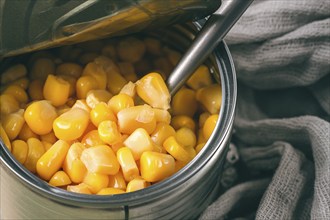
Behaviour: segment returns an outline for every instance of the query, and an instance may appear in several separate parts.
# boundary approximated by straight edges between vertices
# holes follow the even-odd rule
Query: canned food
[[[26,219],[44,219],[48,218],[61,219],[135,219],[190,219],[195,218],[217,197],[220,190],[219,181],[223,164],[229,144],[235,112],[236,94],[236,81],[234,68],[231,56],[225,42],[221,42],[214,52],[205,63],[209,68],[215,80],[221,85],[222,93],[221,107],[217,123],[207,142],[198,155],[185,166],[173,175],[144,189],[124,194],[110,195],[92,195],[69,192],[60,188],[53,187],[29,171],[16,159],[12,155],[5,145],[4,140],[0,141],[1,147],[1,218]],[[174,26],[164,29],[141,33],[141,35],[145,35],[159,39],[171,48],[184,52],[201,26],[197,23]],[[86,61],[91,59],[85,56]]]

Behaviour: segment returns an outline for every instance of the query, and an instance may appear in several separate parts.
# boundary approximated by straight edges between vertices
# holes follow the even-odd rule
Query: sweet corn
[[[174,67],[171,62],[166,58],[168,57],[156,57],[153,61],[154,66],[158,67],[157,68],[157,71],[162,75],[163,79],[166,79],[169,74],[170,74]]]
[[[174,95],[171,104],[171,110],[173,115],[186,115],[190,117],[193,117],[197,109],[197,101],[195,97],[195,91],[187,88],[182,88]]]
[[[205,145],[205,143],[200,143],[195,147],[196,153],[198,153],[202,150]]]
[[[133,98],[133,100],[136,94],[136,87],[135,83],[134,83],[130,81],[128,83],[123,86],[119,93],[121,94],[125,94]]]
[[[158,123],[154,131],[151,135],[151,139],[156,145],[163,146],[163,142],[170,136],[174,136],[176,132],[175,132],[174,128],[170,125],[166,123],[162,122]]]
[[[162,46],[161,42],[158,39],[147,37],[142,40],[144,41],[146,48],[146,50],[153,55],[162,55]]]
[[[60,106],[66,103],[68,99],[70,92],[70,83],[59,77],[57,77],[51,74],[49,74],[44,85],[43,90],[43,95],[45,99],[50,101],[52,105],[56,106]]]
[[[110,145],[115,144],[121,141],[121,133],[119,132],[117,124],[113,121],[109,120],[105,120],[100,123],[98,127],[98,133],[101,140]]]
[[[89,75],[84,75],[80,77],[79,78],[76,83],[76,94],[79,99],[85,99],[87,96],[87,94],[90,90],[99,89],[99,86],[97,81],[93,76]]]
[[[203,127],[203,134],[206,140],[208,140],[210,137],[215,127],[218,120],[219,116],[218,114],[214,114],[210,116],[206,119],[206,120]]]
[[[82,74],[83,69],[79,64],[67,62],[68,63],[63,63],[57,66],[56,71],[56,75],[66,75],[71,76],[75,78],[79,78]]]
[[[120,111],[126,108],[128,108],[134,106],[134,101],[132,97],[123,93],[120,93],[114,96],[109,100],[108,105],[112,111],[116,114]]]
[[[106,89],[107,83],[107,75],[103,68],[101,66],[94,62],[91,62],[87,64],[83,70],[83,71],[82,75],[84,76],[88,75],[94,77],[98,85],[98,89],[102,89],[102,90]]]
[[[39,136],[31,130],[31,129],[26,122],[25,122],[21,129],[20,133],[18,135],[18,139],[25,141],[27,141],[27,139],[32,138],[30,137],[39,138]]]
[[[58,140],[53,131],[50,132],[50,133],[43,135],[40,136],[40,140],[43,141],[49,142],[49,143],[53,144]]]
[[[26,67],[22,64],[17,64],[15,65],[14,65],[5,70],[0,76],[1,76],[0,80],[1,84],[7,84],[12,82],[22,77],[26,76],[27,72],[27,71]]]
[[[25,90],[27,90],[29,85],[30,81],[26,76],[22,76],[24,77],[21,77],[14,81],[9,84],[11,85],[15,85],[19,86]]]
[[[167,59],[171,62],[172,66],[176,66],[180,59],[181,59],[182,55],[178,52],[167,47],[164,47],[163,49],[166,55]]]
[[[106,187],[108,188],[104,188],[100,190],[97,194],[98,195],[108,195],[121,194],[126,192],[124,190],[111,187]]]
[[[171,124],[175,130],[177,130],[183,127],[186,127],[194,131],[196,127],[195,122],[191,117],[183,115],[177,115],[179,116],[174,116],[171,121]]]
[[[171,118],[171,113],[170,115],[169,111],[161,109],[153,108],[153,109],[155,116],[157,124],[159,122],[163,122],[169,124],[170,124]]]
[[[108,187],[113,188],[124,190],[126,190],[126,182],[123,175],[121,168],[118,173],[114,175],[109,175],[109,182]]]
[[[86,111],[80,108],[73,108],[67,112],[64,113],[55,119],[53,123],[53,129],[56,137],[63,140],[70,141],[77,139],[82,136],[87,127],[89,123],[89,113]]]
[[[86,52],[88,53],[83,53],[79,55],[78,59],[79,63],[83,64],[81,65],[86,65],[91,62],[93,62],[96,57],[98,57],[98,54],[94,52]]]
[[[24,164],[27,158],[28,152],[28,146],[26,142],[22,140],[15,140],[11,143],[12,149],[12,153],[15,158],[22,164]]]
[[[25,162],[24,165],[27,169],[33,173],[36,173],[36,168],[37,162],[39,159],[45,152],[43,144],[36,138],[30,138],[27,140],[28,150],[28,154]]]
[[[30,77],[33,79],[38,79],[42,80],[42,81],[46,79],[48,74],[54,74],[55,72],[55,66],[54,62],[51,59],[47,58],[39,58],[34,61],[30,74]]]
[[[138,80],[138,78],[135,72],[135,70],[133,64],[129,62],[122,62],[118,63],[118,66],[120,70],[120,72],[127,81],[132,81],[134,82]]]
[[[49,181],[49,183],[50,185],[59,187],[68,185],[72,183],[68,175],[63,171],[57,171],[51,178]]]
[[[112,59],[116,59],[117,57],[116,50],[114,46],[115,45],[109,44],[108,44],[102,48],[101,53],[103,55],[108,57]]]
[[[19,103],[27,103],[28,101],[28,96],[25,90],[21,86],[17,85],[10,85],[4,90],[2,94],[9,94],[13,96]]]
[[[102,121],[110,120],[116,122],[117,122],[117,119],[115,115],[111,109],[106,103],[102,102],[96,104],[94,108],[90,111],[90,118],[93,124],[94,124],[97,128]]]
[[[140,175],[139,170],[135,161],[132,153],[130,149],[126,147],[121,147],[123,148],[118,149],[117,154],[117,159],[121,167],[123,174],[124,177],[127,182],[131,181],[131,180]]]
[[[206,87],[200,88],[202,89],[197,90],[196,94],[196,98],[203,106],[209,113],[214,114],[219,113],[221,104],[222,97],[222,93],[221,88],[219,84],[213,84],[211,85]]]
[[[81,156],[81,160],[85,165],[88,171],[93,173],[97,173],[107,175],[112,175],[116,174],[119,170],[120,167],[118,161],[116,160],[116,156],[113,151],[109,146],[105,145],[97,145],[99,146],[94,146],[86,149],[82,152]]]
[[[185,161],[181,161],[177,160],[175,162],[175,172],[177,172],[183,168],[184,166],[188,164],[189,163]]]
[[[136,130],[138,128],[143,128],[148,132],[146,133],[151,134],[153,132],[156,127],[156,121],[155,114],[153,110],[150,106],[146,105],[138,105],[140,106],[135,106],[127,108],[124,109],[119,112],[118,111],[117,117],[118,121],[119,131],[125,134],[130,134]]]
[[[60,169],[68,151],[70,147],[68,143],[62,140],[59,140],[53,144],[53,146],[38,159],[36,169],[39,176],[43,179],[47,181],[49,181],[52,176]]]
[[[199,66],[188,80],[187,83],[187,85],[191,88],[195,90],[197,90],[204,87],[210,86],[213,82],[212,83],[212,78],[210,74],[208,66],[202,65],[200,66]]]
[[[150,184],[150,183],[145,180],[144,179],[140,177],[137,177],[128,182],[126,190],[126,192],[131,192],[143,189],[151,185]]]
[[[25,122],[24,118],[23,117],[24,111],[25,110],[21,109],[16,112],[8,114],[3,117],[2,122],[3,127],[10,140],[14,140],[17,137],[21,130]]]
[[[34,100],[42,100],[44,99],[43,92],[43,82],[40,80],[36,79],[36,80],[31,81],[28,88],[28,93],[31,99]]]
[[[88,114],[91,110],[91,109],[87,104],[86,100],[84,99],[79,99],[81,100],[76,100],[72,107],[71,107],[72,109],[77,108],[83,109],[84,110],[88,112]]]
[[[175,168],[175,162],[174,158],[170,155],[156,152],[149,151],[145,151],[141,156],[140,162],[140,166],[141,174],[142,178],[149,182],[155,182],[160,181],[168,177],[173,174],[174,174]]]
[[[199,115],[198,125],[199,123],[199,128],[202,128],[203,127],[206,120],[210,115],[210,113],[208,112],[204,112]]]
[[[123,86],[127,84],[127,80],[118,72],[117,71],[113,71],[111,72],[107,71],[107,89],[113,94],[118,94],[122,88]]]
[[[92,194],[92,192],[90,190],[88,185],[84,183],[81,183],[77,185],[68,185],[67,187],[67,191],[72,192],[83,194]]]
[[[11,150],[12,152],[12,148],[11,143],[8,136],[5,131],[4,128],[3,129],[1,122],[0,125],[0,136],[3,142],[10,152]]]
[[[137,93],[144,101],[150,105],[155,108],[160,108],[166,110],[170,108],[170,103],[171,97],[169,93],[168,89],[162,77],[159,73],[154,72],[146,75],[136,82],[136,87]]]
[[[112,96],[112,94],[105,90],[91,90],[87,93],[86,102],[87,104],[90,108],[94,108],[98,103],[103,102],[107,103],[110,99]]]
[[[149,135],[146,130],[142,128],[138,128],[123,142],[125,146],[129,148],[131,151],[135,160],[139,160],[143,152],[148,151],[152,151],[154,147],[153,148],[153,143]]]
[[[55,75],[59,78],[64,80],[69,83],[70,87],[69,88],[69,97],[70,97],[74,96],[76,92],[76,88],[77,78],[74,77],[69,75],[59,74],[60,75]]]
[[[13,95],[9,94],[3,94],[1,95],[0,96],[0,101],[1,105],[0,106],[1,114],[9,114],[18,110],[19,110],[19,102],[15,99]]]
[[[49,102],[45,100],[40,100],[42,101],[36,101],[29,105],[25,111],[24,114],[24,118],[26,122],[33,132],[37,134],[42,135],[46,134],[52,131],[53,123],[57,116],[57,114],[56,110]]]
[[[95,58],[94,62],[98,65],[103,68],[104,71],[108,73],[115,72],[119,73],[120,71],[120,70],[116,63],[111,59],[105,56],[97,56],[99,57]]]
[[[204,137],[203,128],[199,128],[201,129],[198,129],[197,144],[204,143],[208,142],[206,141],[208,140]]]
[[[171,155],[177,160],[183,161],[184,162],[188,162],[192,160],[195,157],[196,153],[194,149],[195,148],[186,148],[180,144],[179,144],[177,140],[174,136],[170,136],[164,141],[163,146],[167,152]]]
[[[98,130],[92,130],[90,131],[84,135],[81,141],[82,144],[86,147],[90,147],[100,145],[102,145],[107,144],[103,141],[102,141],[99,135]]]
[[[83,183],[84,183],[88,185],[90,191],[94,194],[95,194],[101,190],[101,189],[106,188],[107,188],[109,180],[108,176],[104,174],[89,172],[88,172],[84,178]]]
[[[45,141],[41,141],[42,145],[43,144],[45,152],[46,152],[52,147],[53,143],[52,143]]]
[[[135,62],[141,59],[144,54],[146,50],[145,44],[140,40],[134,37],[125,37],[127,38],[121,40],[118,44],[116,50],[120,58],[125,61],[134,63]]]
[[[175,137],[179,144],[186,148],[194,148],[196,145],[196,136],[194,132],[190,129],[185,127],[182,127],[176,131]]]
[[[82,153],[85,148],[84,148],[83,144],[77,142],[71,145],[68,151],[65,159],[63,163],[63,170],[67,173],[73,183],[79,183],[83,181],[84,177],[87,172],[87,170],[84,164],[80,159]]]

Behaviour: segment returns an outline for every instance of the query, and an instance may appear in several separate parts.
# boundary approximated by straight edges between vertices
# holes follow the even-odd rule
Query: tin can
[[[102,196],[79,194],[69,192],[49,185],[30,172],[13,157],[7,149],[2,141],[0,142],[1,148],[1,219],[192,219],[197,218],[200,214],[219,194],[221,173],[230,140],[234,118],[237,92],[236,77],[233,62],[228,48],[224,42],[220,42],[217,48],[206,62],[214,76],[222,86],[222,101],[219,120],[210,138],[200,153],[187,165],[178,172],[165,180],[141,190],[125,194]],[[200,24],[196,22],[188,24],[176,25],[162,30],[154,30],[149,34],[160,39],[170,46],[182,51],[186,49],[200,28]]]

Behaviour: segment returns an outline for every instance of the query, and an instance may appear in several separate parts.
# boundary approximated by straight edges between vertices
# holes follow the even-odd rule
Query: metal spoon
[[[195,38],[192,43],[168,78],[166,83],[172,96],[180,89],[189,78],[199,65],[205,61],[205,60],[218,44],[224,37],[245,11],[254,0],[223,0],[222,4],[218,10],[211,15],[201,30]]]

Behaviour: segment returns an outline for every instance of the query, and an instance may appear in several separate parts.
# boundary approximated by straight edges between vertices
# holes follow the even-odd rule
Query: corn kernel
[[[175,163],[175,172],[178,172],[179,171],[189,163],[186,161],[182,161],[176,160]]]
[[[43,144],[45,152],[47,152],[53,145],[54,144],[46,141],[41,141],[42,145]]]
[[[196,127],[195,122],[192,118],[184,115],[177,115],[179,116],[174,116],[172,119],[171,124],[175,130],[177,130],[183,127],[186,127],[194,131]]]
[[[105,120],[100,123],[98,127],[98,133],[101,140],[110,145],[115,144],[121,141],[121,133],[119,132],[117,124],[113,121],[109,120]]]
[[[53,186],[58,186],[56,187],[64,186],[68,185],[72,183],[68,175],[63,171],[57,171],[51,178],[49,181],[49,184]]]
[[[120,70],[120,72],[122,75],[127,81],[132,81],[134,82],[139,79],[138,78],[135,72],[134,65],[132,63],[128,62],[122,62],[118,63],[118,66]]]
[[[12,149],[12,153],[15,158],[22,164],[24,164],[27,158],[28,152],[28,146],[26,142],[22,140],[15,140],[11,143]]]
[[[190,129],[185,127],[182,127],[176,131],[175,137],[179,144],[186,148],[194,148],[196,145],[196,136],[194,132]]]
[[[4,129],[10,140],[12,140],[16,138],[20,132],[25,122],[24,117],[23,119],[24,110],[22,109],[18,110],[18,111],[4,116],[2,120],[2,124]]]
[[[98,173],[108,175],[112,175],[116,174],[119,170],[120,167],[115,155],[113,151],[109,146],[105,145],[97,145],[99,146],[94,146],[86,149],[82,152],[81,159],[81,160],[85,165],[88,171],[94,173]]]
[[[78,108],[82,109],[89,113],[91,110],[91,109],[87,104],[87,103],[85,99],[79,99],[78,101],[77,99],[71,108],[73,108],[71,109]]]
[[[28,88],[28,93],[31,99],[34,100],[42,100],[44,99],[43,92],[43,86],[44,86],[42,81],[37,79],[32,81],[31,81]]]
[[[90,190],[88,185],[84,183],[81,183],[77,185],[68,185],[67,187],[67,191],[72,192],[84,194],[92,194],[92,192]]]
[[[107,74],[107,89],[113,94],[118,94],[122,88],[123,86],[127,84],[127,80],[118,72],[114,71],[110,72],[106,72]]]
[[[200,143],[195,147],[196,153],[198,153],[202,150],[205,145],[205,143]]]
[[[117,122],[117,119],[115,115],[111,109],[106,103],[102,102],[101,102],[97,104],[96,105],[90,112],[90,118],[93,124],[94,124],[97,128],[102,121],[110,120],[116,122]]]
[[[68,63],[63,63],[57,66],[56,71],[56,75],[66,75],[71,76],[75,78],[79,78],[81,76],[83,69],[79,64],[67,62]]]
[[[27,140],[28,150],[28,154],[25,162],[24,165],[27,169],[33,173],[36,173],[36,168],[37,162],[39,159],[45,152],[43,144],[36,138],[30,138]]]
[[[25,77],[27,76],[22,76],[24,77],[21,77],[14,81],[9,84],[11,85],[15,85],[19,86],[25,90],[27,90],[30,82],[29,78]]]
[[[1,76],[0,80],[1,84],[5,84],[10,83],[22,77],[26,76],[27,72],[27,71],[26,67],[22,64],[18,64],[14,65],[5,70],[2,74],[1,72]]]
[[[50,101],[54,106],[60,106],[66,103],[68,99],[70,92],[70,83],[59,77],[57,77],[51,74],[49,74],[44,85],[43,90],[43,95],[45,99]]]
[[[150,105],[155,108],[160,108],[165,110],[169,109],[170,105],[170,101],[171,97],[169,93],[168,89],[162,77],[159,73],[154,72],[146,75],[136,82],[136,87],[137,93],[144,101]]]
[[[171,155],[177,160],[183,161],[184,162],[188,162],[192,160],[195,157],[196,153],[194,149],[192,148],[186,148],[179,144],[177,140],[174,136],[170,136],[164,141],[163,146],[167,152]]]
[[[89,123],[89,113],[86,111],[80,108],[73,108],[67,112],[64,113],[55,119],[53,123],[53,129],[56,137],[63,140],[70,141],[77,139],[82,136],[87,127]]]
[[[91,192],[95,194],[101,190],[101,189],[106,188],[107,188],[109,180],[108,176],[104,174],[89,172],[88,172],[85,177],[83,181],[83,183],[87,184]]]
[[[50,132],[50,133],[43,135],[40,136],[40,140],[43,141],[49,142],[49,143],[53,144],[58,140],[53,131]]]
[[[157,125],[153,133],[151,134],[151,138],[154,143],[158,145],[162,146],[164,141],[170,136],[174,136],[175,135],[175,131],[173,127],[167,123],[161,122],[162,123],[157,123]]]
[[[199,66],[188,80],[187,83],[187,85],[191,88],[195,90],[197,90],[201,88],[209,86],[213,83],[212,80],[208,67],[204,65],[200,65],[202,66]]]
[[[115,72],[119,73],[120,71],[120,70],[116,63],[111,59],[105,56],[98,56],[94,61],[98,66],[102,67],[104,71],[108,73]]]
[[[181,58],[183,56],[180,53],[167,47],[164,47],[163,49],[166,54],[167,59],[168,59],[173,66],[176,66]]]
[[[197,101],[195,97],[195,91],[190,89],[184,88],[182,88],[174,95],[171,104],[171,110],[173,115],[186,115],[192,117],[195,113],[197,109]]]
[[[97,194],[98,195],[108,195],[121,194],[126,192],[124,190],[110,187],[106,187],[108,188],[104,188],[100,190]]]
[[[109,44],[105,46],[104,46],[101,51],[101,54],[110,58],[115,59],[117,58],[116,50],[113,44]]]
[[[161,42],[158,39],[147,37],[143,39],[146,46],[146,50],[151,54],[154,55],[162,55],[162,46]]]
[[[123,142],[125,146],[129,148],[131,151],[135,160],[139,160],[143,152],[148,151],[152,151],[153,149],[153,143],[149,135],[146,130],[142,128],[138,128]]]
[[[88,52],[80,54],[78,58],[80,64],[81,63],[83,65],[87,65],[88,63],[93,62],[93,61],[97,56],[98,58],[98,53],[92,52]]]
[[[222,93],[221,88],[219,84],[213,84],[211,85],[206,87],[200,88],[202,89],[197,90],[196,94],[196,98],[203,106],[209,113],[214,114],[219,113],[221,104],[222,97]]]
[[[87,104],[90,108],[94,108],[98,103],[103,102],[107,103],[110,99],[112,96],[112,94],[105,90],[91,90],[87,93],[86,102]]]
[[[12,152],[12,148],[11,143],[8,136],[5,131],[0,122],[0,136],[3,142],[10,152],[11,150]]]
[[[103,68],[101,66],[94,62],[89,62],[85,67],[82,74],[84,76],[88,75],[94,77],[94,78],[96,81],[98,86],[97,88],[102,90],[106,89],[107,83],[107,75]]]
[[[69,75],[60,74],[55,76],[59,77],[58,78],[62,79],[67,82],[68,82],[70,86],[69,87],[69,97],[70,97],[74,96],[76,92],[76,88],[77,78],[74,77]]]
[[[27,103],[28,101],[28,96],[26,92],[23,88],[18,85],[10,85],[4,90],[3,94],[10,94],[20,103]]]
[[[126,190],[126,182],[123,175],[121,168],[118,173],[114,175],[109,175],[109,182],[108,187],[124,190]]]
[[[170,61],[167,57],[157,57],[153,59],[153,63],[156,68],[157,66],[157,70],[162,76],[165,80],[172,71],[174,67]]]
[[[206,120],[203,127],[203,134],[206,140],[208,140],[213,132],[214,129],[218,120],[219,116],[218,114],[214,114],[210,116],[206,119]]]
[[[84,164],[80,159],[82,153],[85,148],[84,147],[81,143],[78,142],[71,145],[68,151],[65,159],[63,163],[63,170],[67,173],[73,183],[79,183],[83,181],[84,177],[87,172],[87,170]]]
[[[140,165],[141,175],[146,181],[151,182],[155,182],[160,181],[170,176],[174,173],[175,169],[175,162],[174,158],[170,155],[156,152],[147,151],[142,154],[140,161]]]
[[[203,128],[199,128],[201,129],[198,129],[197,144],[204,143],[208,142],[206,141],[208,140],[204,137]]]
[[[90,147],[99,145],[103,145],[106,144],[105,142],[100,139],[98,132],[98,130],[92,130],[90,131],[84,135],[81,141],[82,144],[86,147]]]
[[[119,127],[119,131],[126,134],[130,134],[138,128],[143,128],[148,132],[146,133],[151,134],[153,132],[156,127],[156,121],[155,114],[153,110],[150,106],[146,105],[142,105],[138,106],[135,106],[123,109],[117,114],[118,123]]]
[[[146,50],[145,44],[140,40],[134,37],[125,37],[127,38],[121,40],[118,44],[116,49],[119,56],[123,61],[131,62],[133,63],[141,59],[143,56]]]
[[[3,94],[1,95],[0,96],[0,101],[1,105],[0,106],[1,114],[9,114],[18,110],[19,108],[19,102],[15,99],[13,95],[9,94]]]
[[[46,134],[52,131],[53,123],[57,115],[56,109],[47,101],[46,100],[42,100],[40,101],[36,101],[29,105],[25,111],[24,116],[24,118],[26,122],[33,132],[37,134],[42,135]]]
[[[123,148],[118,149],[117,154],[117,159],[121,167],[124,177],[127,182],[130,181],[136,177],[139,176],[139,170],[135,161],[132,153],[130,149],[126,147],[121,147]]]
[[[153,108],[153,109],[155,116],[157,124],[159,122],[163,122],[169,124],[170,124],[171,120],[171,113],[170,115],[169,111],[161,109]]]
[[[93,76],[89,75],[83,75],[77,80],[76,85],[76,94],[79,99],[84,99],[87,97],[87,93],[91,90],[95,89],[99,89],[99,86],[97,81]]]
[[[199,117],[198,124],[199,122],[199,128],[202,128],[203,127],[206,120],[210,115],[210,113],[208,112],[204,112],[200,114]]]
[[[25,122],[21,129],[21,130],[18,136],[18,139],[25,141],[26,141],[30,138],[32,137],[36,138],[39,138],[39,136],[31,130],[31,129],[26,122]]]
[[[118,94],[114,96],[109,100],[108,105],[115,114],[116,114],[120,111],[126,108],[128,108],[134,106],[134,101],[132,97],[128,95],[121,93]]]
[[[140,177],[137,177],[128,182],[126,190],[126,192],[131,192],[143,189],[151,185],[150,184],[150,183],[145,180],[144,179]]]
[[[125,94],[133,98],[133,100],[136,94],[136,87],[135,83],[134,83],[130,81],[128,83],[123,86],[119,93],[121,94]]]
[[[30,74],[30,77],[33,79],[38,79],[42,80],[42,81],[46,79],[48,74],[54,74],[55,72],[55,66],[54,62],[51,59],[47,58],[39,58],[34,61]]]

